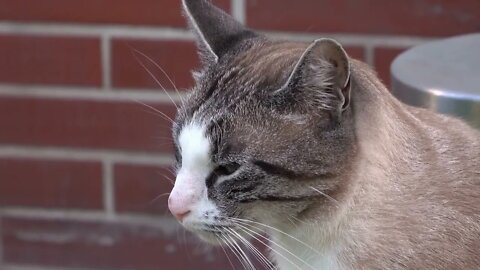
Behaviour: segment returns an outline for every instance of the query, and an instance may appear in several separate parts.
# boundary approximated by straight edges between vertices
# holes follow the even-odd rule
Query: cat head
[[[355,153],[355,138],[350,100],[350,69],[349,58],[340,44],[330,39],[318,39],[309,44],[296,42],[274,41],[245,27],[221,10],[204,0],[183,0],[184,11],[196,36],[203,69],[195,74],[196,84],[178,111],[173,130],[177,167],[176,182],[169,199],[169,209],[185,227],[209,242],[216,242],[216,235],[225,229],[238,229],[241,222],[256,222],[272,226],[278,226],[290,220],[304,218],[312,208],[329,210],[333,208],[346,183],[342,180],[347,173]]]

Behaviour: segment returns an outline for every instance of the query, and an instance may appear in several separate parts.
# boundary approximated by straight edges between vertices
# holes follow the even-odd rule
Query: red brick
[[[88,37],[71,37],[49,36],[43,37],[39,36],[17,35],[0,35],[0,82],[7,83],[34,84],[69,85],[90,86],[97,86],[101,85],[100,43],[98,38]]]
[[[165,214],[169,215],[167,205],[168,195],[173,187],[174,177],[171,172],[167,167],[144,166],[123,164],[117,164],[114,169],[115,183],[115,190],[116,210],[120,212],[139,212],[150,213],[160,215]]]
[[[112,60],[113,86],[121,88],[161,88],[152,77],[136,59],[135,56],[145,65],[166,89],[173,89],[173,86],[159,68],[146,58],[142,54],[146,55],[162,68],[172,80],[178,89],[184,88],[192,86],[193,82],[191,74],[191,70],[198,65],[198,60],[195,43],[188,41],[173,41],[151,40],[114,39],[112,47]],[[141,54],[133,50],[138,50]]]
[[[185,25],[181,10],[181,1],[163,0],[90,0],[76,1],[54,0],[30,1],[32,0],[0,0],[0,20],[51,22],[95,23],[115,24],[154,25],[183,26]],[[215,0],[214,2],[226,10],[230,10],[230,0]]]
[[[2,158],[0,161],[0,206],[21,206],[40,207],[98,209],[102,207],[102,183],[101,178],[102,174],[101,165],[96,162],[51,161],[47,160],[23,159],[8,159]]]
[[[205,251],[204,246],[193,240],[188,233],[186,237],[177,237],[177,234],[183,235],[182,231],[174,227],[168,230],[160,228],[176,226],[169,224],[128,225],[119,223],[83,222],[63,221],[59,220],[53,221],[7,218],[3,218],[2,224],[3,234],[3,259],[6,264],[35,265],[46,267],[68,267],[100,269],[128,269],[143,270],[174,269],[185,270],[196,269],[200,270],[219,269],[232,269],[228,261],[222,251],[217,249]]]
[[[1,97],[0,103],[0,143],[9,144],[44,145],[63,146],[83,148],[91,148],[148,151],[171,151],[171,123],[155,113],[150,109],[140,104],[133,102],[122,102],[46,99]],[[173,117],[175,109],[171,104],[156,103],[151,105]]]
[[[430,0],[407,0],[403,1],[361,0],[356,1],[346,0],[326,0],[322,1],[314,0],[295,1],[287,0],[247,0],[247,21],[250,27],[256,28],[274,30],[310,32],[342,32],[355,33],[441,36],[453,35],[463,33],[480,31],[480,0],[461,0],[457,1],[445,0],[434,1]]]
[[[391,81],[390,68],[391,64],[396,57],[407,48],[375,48],[374,62],[375,68],[380,78],[389,88],[391,85]]]

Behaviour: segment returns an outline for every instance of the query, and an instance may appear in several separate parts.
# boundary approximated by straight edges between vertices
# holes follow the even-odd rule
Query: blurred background
[[[179,228],[168,212],[166,202],[172,184],[170,123],[155,109],[173,118],[176,108],[171,99],[179,102],[179,95],[192,85],[190,70],[199,67],[192,35],[186,30],[179,0],[0,0],[0,270],[87,269],[232,269],[223,251],[207,247]],[[214,0],[216,4],[250,27],[260,30],[274,37],[309,41],[321,37],[333,37],[340,41],[352,57],[365,61],[376,69],[384,82],[390,85],[389,68],[394,57],[409,47],[448,36],[480,31],[480,0],[407,0],[401,1],[365,0]]]

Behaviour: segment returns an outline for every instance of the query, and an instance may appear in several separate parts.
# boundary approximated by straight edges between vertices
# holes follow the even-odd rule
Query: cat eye
[[[235,162],[231,162],[233,163],[229,163],[217,166],[217,167],[214,171],[215,174],[219,176],[227,176],[232,174],[236,172],[241,166],[241,165]]]

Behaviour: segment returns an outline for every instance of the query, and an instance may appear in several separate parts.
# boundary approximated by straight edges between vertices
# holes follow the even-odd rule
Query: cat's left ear
[[[197,41],[199,48],[200,56],[204,63],[216,62],[235,45],[242,40],[256,36],[254,32],[248,29],[222,10],[211,4],[209,0],[182,0],[183,4],[184,12],[189,21],[190,25],[197,37]]]
[[[302,95],[304,99],[315,103],[317,107],[331,111],[340,115],[343,111],[347,109],[350,103],[350,68],[349,57],[341,45],[333,39],[323,38],[314,41],[304,52],[294,68],[287,81],[281,89],[277,90],[277,94]]]

